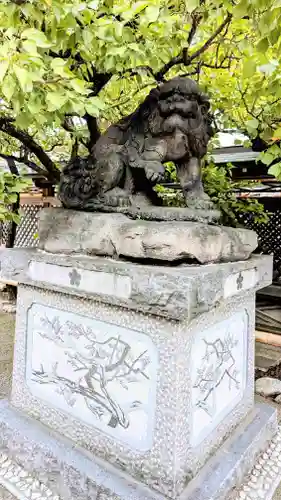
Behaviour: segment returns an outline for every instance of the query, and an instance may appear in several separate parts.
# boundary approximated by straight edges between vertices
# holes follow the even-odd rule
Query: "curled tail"
[[[85,202],[94,196],[97,190],[95,171],[95,167],[90,158],[75,157],[62,171],[59,187],[59,198],[65,208],[77,208],[75,209],[83,208]]]

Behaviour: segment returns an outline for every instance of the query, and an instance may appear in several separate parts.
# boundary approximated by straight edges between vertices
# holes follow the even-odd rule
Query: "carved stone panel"
[[[192,349],[191,358],[192,362],[191,371],[192,393],[192,419],[191,444],[195,446],[199,445],[220,423],[229,414],[242,398],[246,384],[247,374],[247,351],[248,317],[247,313],[244,309],[231,317],[207,329],[203,330],[201,334],[196,334]]]
[[[26,381],[32,394],[40,399],[89,425],[93,426],[136,449],[145,450],[150,448],[152,444],[155,408],[157,367],[158,362],[156,348],[148,336],[139,332],[92,318],[47,306],[34,303],[28,311]]]

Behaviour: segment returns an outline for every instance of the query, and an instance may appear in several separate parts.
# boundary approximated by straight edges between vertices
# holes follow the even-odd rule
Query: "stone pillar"
[[[254,256],[244,262],[172,267],[141,265],[97,257],[67,256],[33,251],[25,261],[19,279],[13,378],[11,399],[0,404],[0,444],[6,458],[36,478],[44,496],[44,488],[56,498],[84,500],[88,499],[133,500],[171,499],[200,500],[239,498],[238,488],[277,430],[276,412],[266,405],[254,406],[254,335],[255,291],[271,283],[272,257]],[[15,259],[17,254],[23,256],[20,250],[12,250]]]

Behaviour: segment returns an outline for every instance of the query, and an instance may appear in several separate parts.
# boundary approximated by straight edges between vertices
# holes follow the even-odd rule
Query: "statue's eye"
[[[195,95],[191,95],[190,98],[191,101],[196,101],[197,99]]]

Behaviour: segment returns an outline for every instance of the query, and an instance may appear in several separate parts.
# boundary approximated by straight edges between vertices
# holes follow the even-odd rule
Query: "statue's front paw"
[[[165,171],[164,167],[161,163],[155,162],[150,162],[144,168],[147,179],[152,183],[155,184],[162,181],[164,179],[164,175]]]

